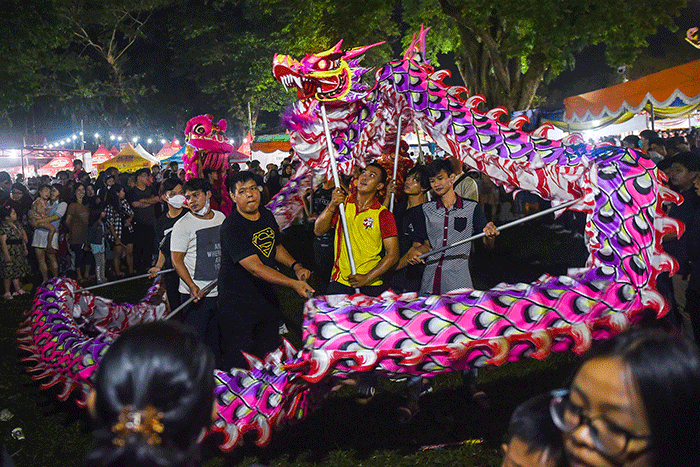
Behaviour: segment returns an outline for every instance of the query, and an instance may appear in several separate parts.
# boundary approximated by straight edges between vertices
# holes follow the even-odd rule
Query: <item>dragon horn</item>
[[[430,28],[425,28],[422,23],[420,30],[418,34],[414,33],[412,40],[410,44],[407,48],[404,54],[404,60],[408,60],[416,53],[420,53],[423,58],[425,57],[425,49],[426,47],[425,38]]]

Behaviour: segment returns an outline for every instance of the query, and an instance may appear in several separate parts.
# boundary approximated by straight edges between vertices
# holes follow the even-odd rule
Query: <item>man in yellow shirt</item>
[[[367,166],[358,178],[357,192],[347,197],[339,187],[334,191],[331,201],[315,222],[314,231],[315,235],[321,235],[335,226],[334,251],[335,259],[331,276],[331,281],[325,294],[354,294],[357,287],[364,295],[377,296],[386,288],[381,277],[399,260],[399,246],[396,225],[393,215],[376,199],[376,194],[385,186],[387,174],[383,166],[373,162]],[[351,245],[357,273],[352,275],[342,227],[336,225],[339,220],[338,206],[344,202]]]

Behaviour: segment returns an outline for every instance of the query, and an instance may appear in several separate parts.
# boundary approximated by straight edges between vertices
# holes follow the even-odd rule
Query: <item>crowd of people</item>
[[[21,283],[33,272],[44,281],[58,275],[72,275],[80,282],[99,281],[147,271],[154,275],[172,267],[177,273],[163,276],[171,309],[191,298],[195,299],[179,316],[191,331],[175,330],[205,345],[212,358],[186,364],[225,369],[247,367],[242,351],[260,358],[279,346],[284,325],[275,286],[289,287],[304,299],[316,293],[378,295],[387,289],[426,295],[473,287],[469,267],[473,244],[465,243],[447,253],[429,254],[433,250],[483,231],[485,248],[495,246],[501,192],[487,177],[471,172],[453,157],[413,166],[405,175],[402,186],[389,178],[385,167],[375,161],[341,181],[341,187],[323,179],[304,195],[305,222],[314,233],[313,250],[314,264],[302,265],[282,244],[278,222],[264,205],[294,174],[299,162],[289,157],[279,170],[273,163],[264,170],[253,160],[244,171],[233,163],[225,179],[226,195],[213,190],[220,173],[206,170],[203,177],[186,180],[178,164],[126,173],[108,168],[93,180],[77,159],[72,172],[60,172],[54,181],[47,177],[12,182],[8,174],[0,171],[0,238],[6,301],[29,290]],[[615,459],[648,459],[631,465],[666,465],[658,459],[675,458],[661,442],[685,446],[696,439],[689,435],[670,440],[661,425],[678,422],[671,414],[677,405],[662,406],[661,396],[671,400],[700,390],[686,380],[700,371],[696,348],[685,339],[657,334],[634,333],[609,341],[606,348],[585,361],[569,389],[530,403],[516,414],[503,465],[529,465],[508,459],[545,449],[555,463],[531,465],[560,465],[566,457],[574,465],[622,465]],[[700,337],[700,231],[700,160],[698,132],[664,138],[647,130],[638,136],[623,138],[623,144],[647,154],[668,177],[668,186],[684,196],[683,204],[663,206],[669,215],[686,223],[685,236],[663,238],[664,248],[680,262],[679,274],[659,278],[659,288],[673,305],[676,323],[691,339]],[[545,416],[564,436],[544,436],[557,446],[531,439],[517,424],[544,407],[551,416]],[[406,421],[418,411],[418,397],[428,382],[414,377],[407,384]],[[108,401],[100,402],[98,383],[97,412],[108,425],[129,416],[124,407],[106,413]],[[358,401],[366,402],[375,394],[372,374],[364,374],[359,380]],[[476,388],[476,372],[470,371],[463,376],[476,402],[485,395]],[[521,205],[521,214],[539,209],[539,200],[528,197]],[[674,374],[660,367],[672,358],[685,359]],[[233,200],[233,211],[227,216],[218,210],[224,195]],[[150,412],[140,414],[153,424],[164,422]],[[143,399],[139,410],[160,410]],[[340,218],[346,218],[349,236],[344,236]],[[280,264],[292,270],[293,278],[279,271]],[[559,228],[581,229],[582,225],[572,222]],[[316,272],[315,288],[309,284],[312,268]],[[682,395],[666,389],[686,386]],[[596,387],[604,379],[610,393]],[[393,195],[397,199],[392,211],[387,208]],[[124,447],[133,434],[125,431]],[[156,429],[152,439],[164,438]],[[178,441],[189,450],[187,439]]]

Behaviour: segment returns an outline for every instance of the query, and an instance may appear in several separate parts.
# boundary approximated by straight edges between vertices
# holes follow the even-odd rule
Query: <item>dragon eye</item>
[[[192,132],[199,135],[202,135],[206,133],[206,130],[203,124],[197,124],[193,126]]]
[[[328,63],[327,61],[322,59],[317,63],[318,68],[322,70],[326,70],[328,67]]]

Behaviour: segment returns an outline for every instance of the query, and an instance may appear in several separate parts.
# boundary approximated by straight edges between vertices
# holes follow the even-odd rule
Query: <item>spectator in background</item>
[[[325,295],[325,291],[329,283],[334,260],[334,252],[333,248],[334,240],[334,228],[319,236],[314,235],[313,243],[314,259],[315,260],[318,284],[318,288],[317,292],[321,295]],[[313,225],[318,217],[326,208],[330,202],[335,185],[333,179],[327,180],[324,175],[321,175],[321,182],[315,191],[311,191],[304,199],[307,217],[308,221]]]
[[[149,270],[153,279],[160,270],[173,268],[170,247],[171,234],[174,224],[188,212],[184,207],[185,197],[183,194],[183,186],[180,180],[176,177],[166,179],[162,182],[160,195],[162,200],[167,204],[167,211],[156,220],[156,239],[158,246],[158,258],[154,267]],[[178,290],[179,286],[179,276],[175,273],[168,273],[162,279],[165,286],[169,304],[171,309],[177,308],[181,303],[181,297]]]
[[[53,237],[56,236],[56,229],[50,221],[45,220],[49,215],[49,209],[51,194],[51,187],[47,185],[41,185],[38,189],[38,193],[28,213],[29,224],[35,229],[35,238],[37,236],[36,231],[39,231],[42,237],[46,231],[46,245],[53,245]],[[55,248],[57,251],[58,247]]]
[[[78,185],[66,212],[65,223],[69,231],[69,241],[73,267],[76,272],[78,281],[81,281],[90,275],[90,264],[85,261],[85,248],[87,237],[87,233],[89,226],[89,208],[85,202],[86,191],[84,185]]]
[[[639,136],[640,140],[640,145],[641,149],[647,153],[650,149],[650,141],[653,139],[659,138],[658,132],[651,130],[646,129],[640,132]]]
[[[77,183],[85,185],[90,183],[91,179],[90,174],[84,171],[79,171],[76,176],[76,180],[75,180]]]
[[[635,329],[600,342],[584,358],[569,388],[553,392],[554,398],[551,405],[552,419],[563,433],[565,453],[571,465],[595,467],[697,467],[700,463],[700,360],[697,348],[684,337],[649,329]]]
[[[119,467],[123,466],[144,467],[194,467],[200,465],[201,457],[198,441],[213,421],[214,395],[214,360],[211,353],[194,332],[177,323],[162,320],[127,328],[107,350],[96,374],[95,386],[88,398],[88,409],[95,422],[95,444],[87,455],[84,465],[88,467]]]
[[[71,176],[70,172],[66,170],[62,170],[57,173],[56,177],[58,181],[62,186],[66,186]],[[50,177],[47,175],[43,175],[42,177],[47,177],[47,181],[42,181],[42,185],[43,183],[50,184],[51,182]]]
[[[211,168],[205,168],[203,171],[203,177],[207,180],[209,184],[212,188],[211,204],[211,208],[218,211],[221,211],[222,195],[220,176],[219,172]]]
[[[622,139],[622,145],[624,148],[628,148],[637,150],[641,148],[640,145],[640,139],[638,136],[634,135],[629,135]]]
[[[12,181],[9,173],[4,171],[0,171],[0,204],[4,204],[8,202],[10,198],[10,196]]]
[[[96,279],[98,283],[102,283],[106,282],[106,243],[108,236],[109,230],[105,222],[106,217],[104,207],[98,206],[90,209],[90,214],[89,223],[90,227],[87,236],[87,241],[94,259],[95,267]]]
[[[154,182],[154,184],[159,186],[163,179],[163,174],[162,174],[160,165],[156,164],[151,169],[152,174]]]
[[[20,183],[14,183],[11,188],[9,205],[14,208],[18,218],[18,222],[22,225],[26,225],[27,221],[26,217],[32,205],[32,198],[27,187]]]
[[[287,184],[292,177],[294,173],[294,170],[291,164],[286,164],[282,166],[281,173],[279,179],[279,183],[281,187],[282,187]]]
[[[96,194],[95,188],[93,184],[85,184],[85,203],[90,209],[102,203],[102,201]]]
[[[660,162],[666,157],[666,148],[664,140],[661,138],[654,138],[649,141],[649,149],[647,153],[652,160],[653,161],[658,164]]]
[[[58,240],[58,235],[53,236],[50,244],[48,240],[48,229],[39,228],[34,231],[33,241],[31,246],[35,248],[35,252],[41,275],[44,282],[49,279],[48,270],[50,267],[53,278],[58,275],[58,263],[56,255],[59,249]],[[63,201],[63,186],[59,184],[55,184],[51,186],[49,193],[49,210],[46,217],[38,220],[39,225],[49,222],[51,223],[56,231],[59,227],[61,219],[67,211],[67,203]]]
[[[105,206],[105,222],[111,234],[110,240],[114,248],[114,266],[116,277],[124,277],[121,268],[121,257],[125,252],[128,271],[129,275],[134,273],[134,262],[133,258],[134,244],[134,231],[132,225],[134,214],[129,204],[126,200],[126,193],[124,189],[121,185],[115,185],[108,191]]]
[[[22,295],[26,293],[22,287],[21,280],[31,273],[27,258],[28,253],[27,246],[28,239],[23,227],[19,222],[15,210],[10,206],[4,206],[0,205],[0,252],[2,255],[0,261],[0,271],[4,281],[5,291],[3,298],[6,300],[11,299],[17,295]],[[15,292],[11,293],[11,286],[14,286]]]
[[[153,182],[151,171],[145,167],[135,172],[136,180],[136,185],[127,192],[127,199],[133,210],[134,214],[133,231],[134,229],[134,269],[138,271],[147,270],[152,266],[155,249],[155,224],[156,216],[155,205],[160,202],[160,197],[154,192],[151,186]]]
[[[174,177],[176,178],[178,173],[179,166],[177,161],[171,161],[168,165],[167,169],[164,172],[163,177],[164,179]]]
[[[73,167],[72,174],[74,180],[78,181],[80,173],[83,172],[83,164],[82,160],[75,158],[72,163]]]
[[[677,239],[675,235],[669,234],[662,239],[664,250],[675,258],[679,264],[679,271],[670,278],[672,286],[668,287],[668,273],[662,273],[657,280],[660,292],[664,293],[672,303],[672,310],[678,313],[683,320],[682,328],[689,337],[693,337],[689,314],[685,313],[686,291],[688,285],[689,261],[689,242],[698,242],[698,238],[692,238],[686,234]],[[683,202],[679,205],[672,204],[667,214],[673,218],[682,221],[686,226],[690,225],[700,202],[700,197],[695,193],[694,182],[700,173],[700,155],[687,152],[679,154],[673,158],[669,174],[669,182],[671,187],[683,196]]]
[[[269,194],[271,198],[275,196],[281,189],[280,179],[278,170],[276,165],[272,164],[268,164],[268,172],[266,176],[265,182],[267,186]]]
[[[562,434],[554,423],[550,414],[550,408],[552,397],[549,393],[533,397],[519,405],[512,414],[508,428],[507,441],[502,446],[503,458],[502,467],[565,467],[567,464],[564,456]]]
[[[105,202],[108,190],[117,183],[118,171],[116,168],[108,168],[105,172],[103,179],[102,185],[97,187],[97,195],[103,203]],[[98,178],[98,184],[99,182],[99,176]]]
[[[454,190],[457,195],[464,199],[468,199],[474,201],[479,202],[479,188],[475,180],[467,175],[466,166],[461,163],[456,157],[452,156],[448,158],[448,159],[452,165],[456,178],[454,182]]]

